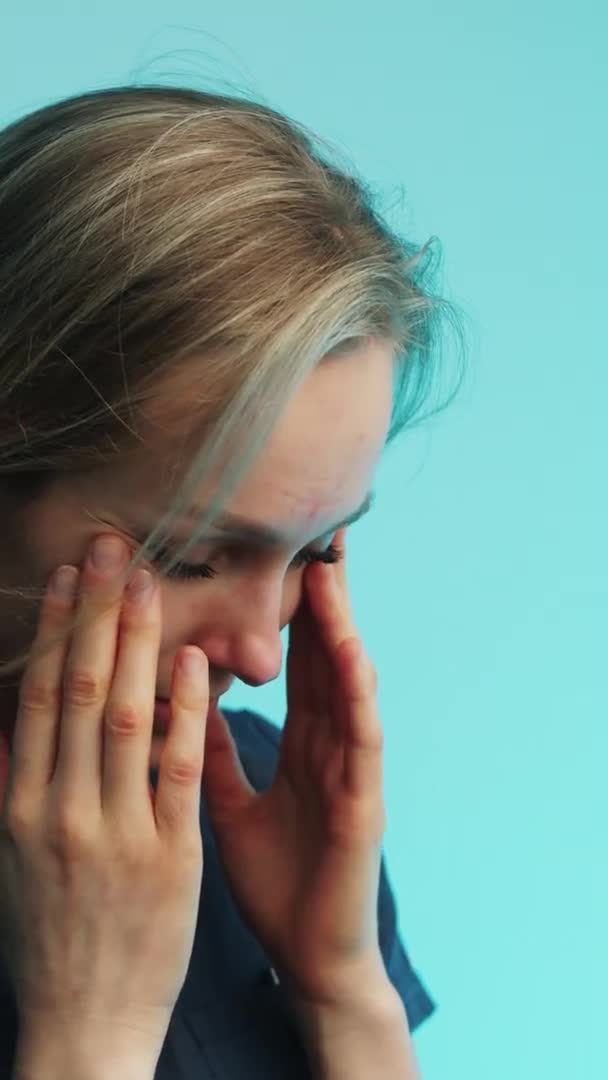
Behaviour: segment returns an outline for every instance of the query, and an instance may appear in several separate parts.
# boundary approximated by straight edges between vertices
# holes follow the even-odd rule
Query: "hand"
[[[383,735],[376,706],[377,676],[353,625],[348,599],[344,560],[336,565],[314,564],[307,570],[303,600],[290,626],[287,672],[288,709],[275,778],[269,790],[257,794],[245,777],[228,726],[217,706],[209,713],[203,786],[225,871],[242,914],[260,940],[295,997],[304,1002],[337,1003],[361,981],[378,985],[388,982],[378,942],[377,905],[385,814],[382,792]],[[338,531],[334,543],[344,545],[345,529]]]
[[[28,663],[21,681],[11,760],[5,758],[0,783],[0,952],[14,988],[20,1023],[25,1029],[68,1025],[83,1038],[88,1031],[111,1033],[113,1039],[154,1044],[159,1055],[172,1012],[185,978],[193,944],[202,878],[203,857],[199,818],[208,694],[208,661],[200,649],[200,674],[188,676],[176,662],[172,683],[172,725],[161,756],[156,793],[148,780],[161,620],[160,595],[154,576],[147,602],[138,606],[123,585],[128,546],[116,535],[124,561],[117,571],[95,569],[89,556],[81,573],[70,567],[81,588],[74,602],[55,593],[50,582],[41,606],[35,644],[50,639],[76,607],[97,613],[93,624],[76,628],[69,642]]]

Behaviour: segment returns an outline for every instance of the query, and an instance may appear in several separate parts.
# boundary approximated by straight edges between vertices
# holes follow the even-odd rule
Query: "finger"
[[[180,652],[174,667],[171,690],[171,720],[168,736],[161,753],[155,803],[156,820],[159,831],[166,830],[175,838],[194,838],[197,846],[200,840],[199,816],[207,718],[209,703],[208,661],[204,652],[196,647],[190,646]]]
[[[347,527],[343,527],[337,531],[332,542],[342,553],[342,558],[336,563],[332,564],[334,578],[337,583],[339,592],[342,598],[345,614],[354,627],[354,622],[350,600],[350,596],[347,579]]]
[[[118,625],[118,643],[115,668],[104,711],[101,793],[104,811],[121,815],[131,821],[144,810],[149,814],[149,768],[158,660],[161,632],[160,590],[151,573],[146,570],[138,570],[123,596]]]
[[[361,643],[355,639],[351,639],[339,652],[340,681],[342,685],[342,698],[347,734],[344,751],[344,783],[346,791],[356,799],[367,800],[373,811],[382,804],[383,781],[383,754],[384,738],[377,705],[375,671],[366,659]]]
[[[319,684],[324,683],[322,691],[330,719],[331,732],[337,743],[345,737],[345,705],[342,692],[341,663],[338,653],[344,648],[363,652],[357,630],[353,622],[348,601],[345,575],[339,581],[335,572],[340,564],[330,565],[320,564],[314,567],[307,582],[310,599],[310,607],[316,621],[318,635],[322,644],[321,652],[326,659],[324,667],[318,660],[315,665],[317,672],[316,678]],[[336,535],[336,540],[343,539],[346,530],[342,529]],[[361,663],[366,663],[362,655]]]
[[[346,604],[342,588],[336,577],[335,566],[320,564],[313,567],[307,581],[309,591],[310,607],[317,624],[317,629],[324,646],[332,653],[349,637],[359,637],[351,616],[349,606]]]
[[[66,660],[57,762],[53,783],[60,787],[63,794],[80,807],[101,798],[102,754],[106,703],[114,672],[117,652],[118,625],[124,590],[124,573],[129,557],[129,551],[125,542],[118,536],[97,537],[87,556],[80,579],[79,608],[88,622],[75,629]]]
[[[325,708],[334,703],[339,684],[336,673],[336,651],[347,637],[353,637],[352,629],[341,604],[332,566],[320,564],[315,566],[307,582],[311,612],[315,621],[316,634],[319,645],[314,661],[314,677],[319,697]]]
[[[307,578],[314,568],[309,568],[304,572],[302,593],[299,606],[289,626],[289,641],[286,665],[287,681],[297,695],[295,702],[299,710],[306,711],[307,715],[314,715],[319,706],[318,684],[311,677],[311,664],[313,652],[318,645],[318,630],[317,621],[311,608]]]
[[[314,641],[314,620],[310,610],[307,589],[304,583],[299,605],[289,625],[289,635],[286,666],[287,713],[283,728],[278,767],[284,769],[294,784],[301,775],[306,747],[310,739],[310,730],[316,714],[318,704],[310,675],[311,657]]]
[[[215,703],[208,713],[205,737],[205,758],[203,776],[203,789],[214,823],[226,824],[235,821],[241,811],[246,810],[257,797],[257,791],[248,778],[239,754],[239,749],[226,718]]]
[[[5,806],[13,790],[32,796],[48,784],[53,774],[60,718],[64,666],[70,638],[66,635],[46,650],[47,645],[65,629],[73,612],[79,577],[79,570],[73,566],[61,566],[50,578],[41,605],[36,632],[32,644],[32,653],[43,651],[41,656],[33,655],[25,669],[20,682],[17,713],[12,743],[12,751],[5,795]]]

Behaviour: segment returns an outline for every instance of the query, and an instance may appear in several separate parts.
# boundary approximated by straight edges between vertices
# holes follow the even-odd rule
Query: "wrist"
[[[395,1024],[407,1023],[407,1017],[402,1000],[387,976],[384,982],[354,987],[338,1001],[306,1001],[297,997],[291,999],[292,1009],[300,1027],[310,1042],[317,1043],[347,1037],[354,1032],[374,1029],[380,1031],[384,1028],[394,1028]]]
[[[109,1075],[115,1080],[154,1080],[157,1063],[162,1047],[152,1048],[149,1042],[143,1047],[134,1043],[121,1047],[115,1030],[107,1032],[96,1031],[95,1036],[87,1037],[76,1022],[67,1029],[59,1020],[56,1024],[48,1026],[38,1025],[34,1028],[24,1028],[20,1026],[11,1080],[106,1080]]]
[[[315,1005],[298,1003],[296,1007],[297,1017],[313,1074],[320,1080],[362,1080],[372,1076],[381,1076],[387,1080],[419,1080],[407,1016],[403,1003],[394,987],[387,981],[389,986],[377,987],[376,993],[354,993],[342,1003]]]
[[[312,990],[308,987],[304,990],[288,975],[279,970],[282,984],[296,1017],[304,1023],[330,1022],[342,1023],[344,1019],[360,1014],[366,1018],[375,1017],[380,1022],[386,1018],[390,1021],[403,1007],[402,1001],[387,974],[383,958],[379,951],[350,964],[339,971],[324,972],[323,982]]]
[[[156,1062],[152,1065],[146,1061],[121,1059],[113,1060],[103,1050],[98,1048],[90,1054],[79,1051],[77,1055],[67,1055],[62,1051],[54,1056],[51,1048],[47,1047],[39,1053],[31,1054],[28,1048],[22,1051],[18,1048],[10,1080],[107,1080],[109,1075],[115,1080],[154,1080],[156,1069]]]
[[[326,972],[311,994],[310,988],[296,987],[293,979],[283,973],[281,981],[288,1005],[305,1047],[312,1074],[320,1080],[367,1080],[371,1077],[381,1077],[385,1080],[420,1080],[417,1068],[406,1009],[400,996],[388,976],[382,955],[378,951],[336,972]]]

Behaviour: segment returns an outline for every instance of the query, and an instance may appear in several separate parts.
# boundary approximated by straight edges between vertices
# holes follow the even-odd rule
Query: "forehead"
[[[214,521],[209,531],[210,535],[220,534],[234,540],[256,547],[279,548],[289,540],[289,530],[274,528],[253,518],[239,516],[224,510]],[[358,520],[368,512],[375,500],[375,492],[370,490],[360,504],[345,517],[340,518],[340,522],[334,521],[328,531],[334,532],[338,529],[351,524]],[[188,516],[190,520],[197,521],[203,512],[198,509]]]
[[[373,475],[386,439],[392,409],[392,353],[387,346],[370,346],[355,353],[326,361],[309,376],[289,402],[266,445],[258,457],[231,505],[232,512],[248,517],[262,517],[267,524],[301,535],[327,518],[332,521],[358,506],[372,485]]]
[[[225,509],[231,514],[268,527],[295,543],[324,533],[329,524],[344,518],[360,505],[369,489],[373,487],[373,475],[385,442],[392,409],[393,367],[394,350],[385,343],[366,344],[351,353],[326,359],[310,374],[289,401],[268,440]],[[146,447],[117,473],[112,471],[113,494],[132,511],[141,510],[150,517],[166,506],[167,484],[174,484],[172,441],[157,439],[146,439]],[[193,499],[190,513],[180,520],[180,526],[190,533],[215,486],[212,482],[201,489]],[[188,443],[180,447],[180,460]]]

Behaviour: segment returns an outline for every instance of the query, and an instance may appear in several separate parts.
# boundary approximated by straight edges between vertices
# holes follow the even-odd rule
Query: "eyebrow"
[[[280,546],[286,543],[287,537],[281,532],[270,527],[239,516],[224,512],[212,525],[213,532],[220,532],[233,540],[258,546],[275,547]],[[324,535],[328,533],[334,533],[339,529],[354,523],[368,513],[375,499],[375,491],[368,492],[364,499],[358,508],[345,518],[324,531]],[[197,520],[201,513],[201,509],[188,511],[184,516],[186,520]]]

